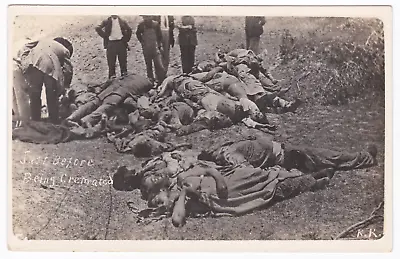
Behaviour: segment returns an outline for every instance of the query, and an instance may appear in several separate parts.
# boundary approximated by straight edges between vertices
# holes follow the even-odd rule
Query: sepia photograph
[[[222,6],[211,11],[205,7],[117,7],[8,6],[9,142],[9,247],[16,250],[54,250],[40,241],[89,241],[92,251],[102,251],[114,241],[177,241],[266,241],[310,241],[311,251],[323,250],[312,245],[314,241],[341,242],[349,249],[355,249],[361,240],[365,250],[390,251],[392,235],[391,200],[391,126],[391,55],[392,14],[390,7],[234,7]],[[65,251],[74,249],[72,243],[59,248]],[[291,250],[285,245],[275,251]]]

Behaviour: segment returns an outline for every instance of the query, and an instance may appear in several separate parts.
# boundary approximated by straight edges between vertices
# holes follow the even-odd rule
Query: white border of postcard
[[[11,163],[8,163],[8,248],[15,251],[116,251],[120,252],[129,251],[139,252],[143,251],[150,252],[165,251],[242,252],[250,251],[256,252],[389,252],[392,248],[392,238],[393,234],[392,225],[392,121],[392,34],[393,15],[391,6],[214,6],[210,8],[206,6],[77,6],[10,6],[8,10],[8,32],[12,30],[12,18],[16,15],[28,14],[33,15],[107,15],[113,12],[122,15],[157,14],[191,15],[232,16],[259,15],[267,16],[348,17],[372,17],[381,19],[384,23],[385,37],[385,94],[386,98],[385,105],[385,203],[384,237],[378,240],[338,240],[316,241],[193,241],[91,241],[82,240],[72,241],[67,240],[57,241],[19,240],[13,235],[11,221],[12,216],[11,205]],[[8,135],[11,140],[11,123],[9,123]],[[11,145],[8,145],[8,154],[11,154]],[[9,34],[8,39],[8,46],[10,46],[11,38]],[[10,85],[10,70],[9,72],[8,83]]]

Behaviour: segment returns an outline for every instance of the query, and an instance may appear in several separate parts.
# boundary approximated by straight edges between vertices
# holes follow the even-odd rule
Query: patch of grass
[[[337,105],[346,104],[353,99],[379,96],[383,97],[384,91],[384,42],[383,25],[380,20],[356,19],[342,19],[340,23],[320,23],[320,27],[312,29],[300,35],[293,34],[291,30],[284,28],[279,47],[279,57],[282,66],[289,67],[294,70],[296,76],[307,71],[311,72],[313,80],[306,87],[305,99],[311,103],[319,103],[325,105]]]

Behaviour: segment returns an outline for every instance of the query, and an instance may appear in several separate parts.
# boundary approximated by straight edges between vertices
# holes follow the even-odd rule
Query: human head
[[[143,198],[148,201],[149,207],[156,207],[164,205],[167,205],[168,201],[168,196],[170,184],[171,184],[168,175],[166,168],[164,168],[156,171],[152,171],[145,174],[142,179],[140,188],[141,192]]]
[[[158,116],[158,120],[161,121],[165,121],[163,122],[169,123],[170,119],[171,121],[172,116],[172,112],[170,108],[168,107],[163,107],[160,112]]]
[[[111,14],[111,18],[115,19],[118,18],[118,15],[113,14],[112,16]]]
[[[258,74],[260,70],[260,64],[258,60],[252,60],[250,63],[250,69],[253,73]]]
[[[153,121],[155,121],[159,118],[158,116],[160,112],[161,108],[160,109],[159,105],[154,103],[149,105],[151,106],[143,108],[139,108],[140,114],[142,116],[147,119],[149,119]]]
[[[135,189],[139,188],[140,181],[140,177],[137,173],[136,175],[136,169],[130,170],[125,166],[122,166],[117,169],[117,171],[113,176],[113,186],[116,190],[125,191],[131,191]]]
[[[65,47],[66,48],[67,48],[70,54],[71,57],[73,53],[73,47],[71,42],[66,39],[62,37],[57,37],[53,39],[55,40],[54,41],[58,42],[59,43]]]
[[[238,104],[235,104],[235,111],[231,119],[233,123],[237,123],[241,121],[243,119],[248,116],[248,112],[246,111],[244,111],[243,106]]]
[[[151,26],[153,22],[153,16],[149,15],[142,15],[143,21],[146,26]]]
[[[267,118],[266,114],[265,114],[260,111],[255,111],[251,113],[250,116],[251,119],[259,123],[266,124],[270,123],[269,122]]]
[[[209,121],[209,126],[211,130],[215,130],[219,129],[226,128],[232,125],[232,120],[227,116],[221,113],[217,112],[213,114]]]
[[[200,160],[203,160],[215,162],[216,164],[223,165],[225,160],[224,157],[223,149],[218,145],[219,146],[214,146],[208,149],[201,151],[197,158]]]

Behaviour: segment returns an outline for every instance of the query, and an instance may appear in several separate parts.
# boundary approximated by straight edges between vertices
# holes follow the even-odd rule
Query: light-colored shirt
[[[119,22],[119,19],[117,18],[112,18],[112,27],[110,37],[109,35],[109,40],[121,40],[123,36]]]
[[[160,23],[161,30],[166,31],[164,30],[169,30],[169,21],[168,16],[164,16],[166,15],[162,16],[161,17],[161,25]]]

